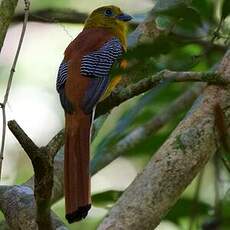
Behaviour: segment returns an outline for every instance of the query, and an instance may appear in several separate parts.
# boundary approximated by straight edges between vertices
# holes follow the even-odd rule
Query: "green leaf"
[[[188,7],[186,8],[182,11],[181,16],[183,19],[188,20],[194,24],[199,25],[199,26],[203,24],[202,23],[200,12],[195,8],[193,7]]]
[[[130,59],[137,59],[142,60],[146,58],[152,57],[156,57],[160,55],[161,54],[165,54],[170,52],[171,48],[175,48],[174,47],[172,43],[168,38],[167,36],[162,34],[153,42],[151,43],[142,43],[135,47],[129,50],[128,51],[125,55],[124,57],[129,60]]]
[[[200,61],[199,55],[201,54],[202,50],[203,49],[199,49],[196,45],[185,45],[185,46],[175,49],[171,51],[170,56],[168,56],[165,58],[165,62],[166,68],[171,70],[178,71],[183,71],[190,70],[196,66]]]
[[[228,189],[228,190],[225,194],[222,204],[222,210],[223,216],[225,219],[229,219],[230,221],[230,189]]]
[[[202,23],[200,12],[195,8],[182,3],[182,4],[176,6],[172,8],[163,10],[159,10],[155,13],[162,16],[162,15],[171,17],[178,20],[183,20],[187,21],[191,24],[199,26],[203,24]]]
[[[222,7],[222,14],[221,18],[224,20],[229,14],[230,16],[230,0],[224,0]]]
[[[179,223],[179,219],[184,217],[188,217],[192,215],[191,214],[195,212],[197,216],[204,215],[208,215],[208,211],[209,211],[211,207],[207,204],[201,201],[199,201],[197,202],[195,208],[194,205],[194,201],[193,199],[183,198],[181,199],[180,199],[172,209],[165,218],[166,219],[171,221],[177,224]]]
[[[94,206],[104,207],[109,206],[116,202],[119,197],[120,197],[123,192],[124,191],[110,190],[109,191],[105,191],[101,193],[99,193],[92,195],[92,202]]]
[[[215,10],[214,1],[206,0],[193,0],[191,4],[191,5],[197,9],[199,9],[199,12],[201,12],[201,17],[206,19],[207,20],[211,22],[214,22],[215,20],[215,16],[214,18],[215,12],[214,14]]]

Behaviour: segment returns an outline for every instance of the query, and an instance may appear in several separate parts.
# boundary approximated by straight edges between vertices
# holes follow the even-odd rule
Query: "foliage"
[[[110,208],[112,204],[115,203],[122,193],[122,191],[110,190],[109,191],[101,192],[103,193],[94,194],[92,197],[92,201],[94,205],[94,206],[99,207],[109,207],[110,205]]]

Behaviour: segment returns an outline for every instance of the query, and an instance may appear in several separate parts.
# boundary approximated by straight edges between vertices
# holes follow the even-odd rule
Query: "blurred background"
[[[62,60],[64,50],[71,41],[83,28],[82,24],[60,22],[46,16],[43,19],[49,22],[29,22],[16,70],[7,107],[7,120],[14,119],[39,146],[46,145],[51,138],[64,126],[64,116],[55,87],[56,77],[59,65]],[[138,77],[130,81],[136,81],[148,74],[153,74],[165,68],[181,71],[185,70],[206,71],[215,66],[224,54],[229,41],[229,18],[225,17],[216,38],[213,34],[217,29],[223,14],[222,6],[225,1],[205,0],[190,1],[193,10],[188,10],[183,13],[182,7],[168,12],[163,10],[157,18],[157,24],[160,29],[167,30],[172,29],[174,35],[173,39],[161,39],[156,45],[150,44],[151,55],[140,47],[132,53],[137,62],[138,69],[132,68],[128,71],[136,71]],[[135,147],[130,149],[120,157],[92,177],[93,208],[90,212],[87,219],[79,223],[68,225],[70,229],[79,229],[84,230],[95,229],[98,224],[120,195],[143,168],[152,156],[170,134],[189,109],[189,104],[157,132],[151,135]],[[147,122],[165,108],[180,95],[191,87],[191,83],[163,84],[155,90],[131,99],[113,110],[92,144],[92,156],[110,149],[112,145],[136,128]],[[214,165],[211,161],[206,167],[201,180],[194,180],[184,193],[181,199],[159,226],[157,230],[189,229],[194,211],[197,215],[191,229],[201,229],[202,225],[215,224],[215,210],[216,194]],[[31,14],[41,10],[53,9],[57,10],[70,9],[87,14],[97,7],[111,4],[119,6],[126,12],[134,16],[134,22],[141,22],[151,10],[156,2],[149,0],[92,1],[68,0],[34,0],[31,4]],[[32,167],[25,153],[11,133],[7,130],[5,154],[3,164],[3,177],[2,184],[19,184],[24,182],[33,175]],[[7,81],[18,43],[22,25],[20,22],[14,22],[9,28],[0,57],[0,102],[3,98]],[[220,166],[220,179],[218,183],[223,215],[230,219],[228,203],[230,205],[229,174],[224,167]],[[62,200],[53,205],[53,209],[67,225],[64,216],[64,201]],[[21,0],[16,11],[16,15],[23,13],[23,5]],[[230,229],[230,222],[224,222],[221,229]],[[134,29],[136,25],[131,25],[129,33]],[[158,9],[166,7],[158,4]],[[198,191],[199,198],[195,195]],[[144,66],[143,70],[139,66]],[[198,181],[200,185],[198,190]]]

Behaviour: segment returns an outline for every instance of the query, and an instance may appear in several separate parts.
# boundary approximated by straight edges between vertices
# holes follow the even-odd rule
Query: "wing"
[[[122,56],[123,50],[122,46],[120,42],[117,38],[113,38],[108,41],[98,50],[88,54],[83,57],[81,63],[81,75],[92,78],[90,85],[88,89],[85,93],[85,95],[82,101],[81,106],[85,113],[91,113],[105,91],[108,85],[109,81],[109,74],[113,64],[117,60]]]
[[[64,109],[66,112],[71,114],[74,111],[73,106],[70,101],[69,101],[65,95],[64,88],[65,84],[68,74],[68,63],[64,61],[63,60],[59,67],[57,78],[56,85],[56,90],[58,91],[60,98],[61,104]]]
[[[86,114],[91,113],[105,91],[108,85],[109,81],[109,73],[111,69],[114,62],[120,58],[123,52],[122,46],[120,42],[117,38],[113,38],[108,41],[98,50],[88,54],[83,57],[81,61],[81,75],[91,78],[90,84],[88,89],[85,93],[83,100],[82,98],[81,107]],[[64,91],[65,83],[67,79],[68,75],[68,63],[64,61],[61,62],[59,69],[56,84],[56,88],[59,94],[62,106],[66,112],[71,113],[74,111],[73,106],[66,96]]]

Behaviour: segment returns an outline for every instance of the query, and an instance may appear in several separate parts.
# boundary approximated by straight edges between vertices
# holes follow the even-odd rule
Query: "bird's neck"
[[[127,44],[126,33],[126,29],[124,28],[117,28],[116,30],[112,29],[111,28],[111,33],[120,40],[121,43],[125,51],[127,50]]]

